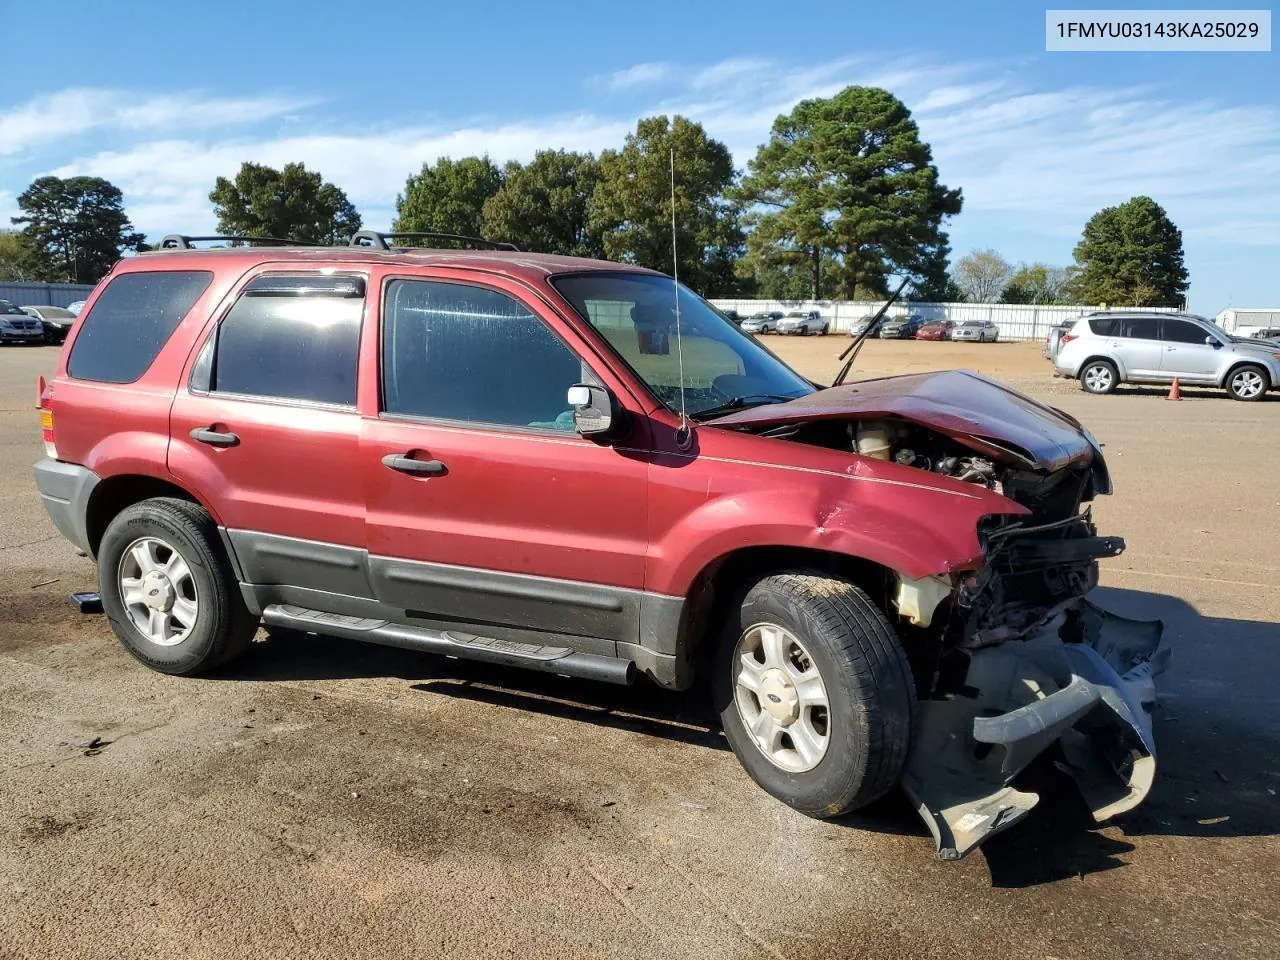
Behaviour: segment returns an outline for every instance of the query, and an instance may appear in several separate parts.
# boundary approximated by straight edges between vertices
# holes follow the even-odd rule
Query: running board
[[[263,609],[262,619],[267,625],[464,659],[468,659],[629,686],[635,678],[635,664],[629,660],[575,652],[568,647],[548,646],[475,636],[458,631],[443,631],[397,624],[390,621],[332,614],[292,605],[272,604]]]

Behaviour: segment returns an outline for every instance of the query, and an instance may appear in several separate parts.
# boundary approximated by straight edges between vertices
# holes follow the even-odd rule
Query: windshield
[[[552,283],[582,317],[591,323],[665,405],[677,413],[680,408],[680,368],[676,339],[674,282],[666,276],[630,273],[612,274],[604,272],[554,278]],[[680,285],[679,296],[686,409],[691,416],[730,404],[742,406],[795,398],[814,392],[814,387],[689,290]]]
[[[15,305],[7,301],[0,301],[0,314],[11,315],[17,315],[26,316],[26,314]]]
[[[792,318],[807,318],[808,314],[804,312],[800,311],[792,311],[785,316]]]

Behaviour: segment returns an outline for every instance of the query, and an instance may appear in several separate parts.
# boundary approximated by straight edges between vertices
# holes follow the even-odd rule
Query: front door
[[[355,595],[369,593],[360,553],[364,539],[364,490],[359,468],[360,417],[356,410],[357,366],[363,307],[364,278],[338,275],[261,274],[248,282],[225,317],[211,330],[172,406],[168,466],[178,483],[209,504],[231,540],[245,581]]]
[[[1175,318],[1163,318],[1162,323],[1162,339],[1163,343],[1162,372],[1166,380],[1175,377],[1191,382],[1216,382],[1222,346],[1203,327],[1189,321]]]
[[[565,343],[559,319],[523,298],[519,287],[391,276],[383,282],[380,342],[381,400],[377,418],[365,420],[360,459],[365,480],[370,571],[377,599],[429,620],[487,624],[587,638],[635,641],[646,550],[646,458],[633,449],[645,443],[645,420],[633,414],[627,451],[577,435],[566,393],[572,384],[595,381],[622,395],[619,385],[599,376]]]

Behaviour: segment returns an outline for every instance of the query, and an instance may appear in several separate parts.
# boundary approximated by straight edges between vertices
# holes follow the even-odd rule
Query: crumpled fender
[[[721,557],[743,548],[770,546],[818,549],[870,560],[911,579],[977,568],[984,562],[977,532],[979,519],[992,514],[1027,515],[1026,508],[986,488],[897,464],[787,443],[786,448],[803,451],[811,465],[772,464],[701,456],[671,471],[655,465],[650,484],[667,486],[651,495],[650,550],[645,589],[670,595],[684,595],[700,571]],[[771,445],[779,442],[743,436],[742,440]]]

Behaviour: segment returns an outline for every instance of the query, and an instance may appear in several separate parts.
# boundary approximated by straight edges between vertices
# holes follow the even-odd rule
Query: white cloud
[[[195,91],[140,98],[125,91],[101,89],[71,88],[52,94],[38,97],[0,114],[0,155],[14,155],[33,148],[46,148],[63,139],[102,129],[134,131],[213,129],[237,125],[252,124],[302,108],[314,102],[306,99],[277,96],[234,98],[207,96]]]
[[[997,246],[1013,259],[1067,259],[1085,219],[1099,208],[1145,192],[1163,204],[1183,230],[1189,251],[1202,251],[1206,262],[1232,262],[1223,249],[1254,245],[1260,250],[1280,247],[1280,105],[1231,106],[1208,99],[1171,99],[1167,88],[1082,84],[1045,90],[1020,65],[852,55],[798,66],[752,57],[736,57],[699,68],[645,62],[595,81],[594,108],[577,113],[433,126],[385,122],[378,128],[331,133],[300,101],[281,96],[236,100],[186,90],[135,101],[115,91],[63,90],[0,115],[0,152],[27,149],[60,176],[91,172],[121,185],[134,224],[148,232],[209,230],[214,222],[207,196],[216,176],[233,174],[245,159],[277,165],[299,159],[345,189],[371,226],[387,226],[406,176],[442,155],[490,154],[494,160],[525,159],[543,147],[599,151],[620,144],[639,116],[678,112],[696,119],[731,148],[740,168],[752,157],[776,117],[804,98],[830,95],[848,84],[880,85],[893,91],[911,108],[933,150],[944,184],[964,188],[965,210],[952,226],[960,253],[968,246]],[[89,131],[104,135],[111,127],[113,148],[75,155],[56,141]],[[645,108],[622,113],[606,93],[623,90],[651,94]],[[0,211],[26,181],[0,166]],[[1036,248],[1030,252],[1011,247],[1011,236]],[[666,96],[652,96],[658,83]]]
[[[609,75],[606,81],[606,86],[613,91],[619,91],[654,85],[668,78],[671,74],[671,68],[668,64],[660,62],[648,62],[637,64],[631,67],[617,71]]]

